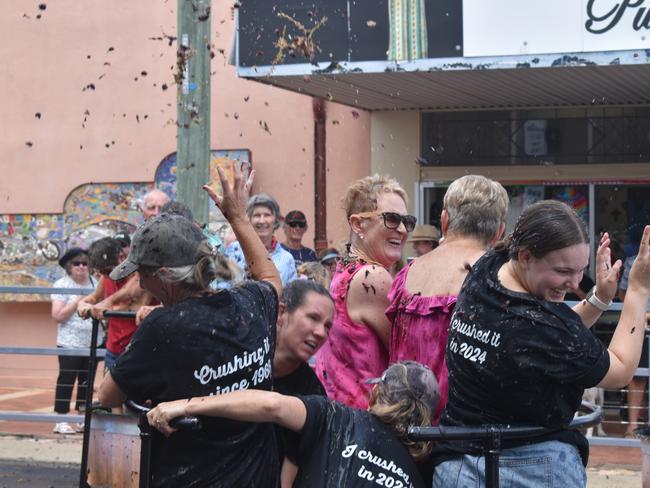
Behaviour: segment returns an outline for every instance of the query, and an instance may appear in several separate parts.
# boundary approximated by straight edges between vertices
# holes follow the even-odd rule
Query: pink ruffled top
[[[380,377],[387,366],[387,350],[376,333],[364,324],[353,321],[349,316],[347,310],[347,295],[351,280],[359,270],[363,269],[364,265],[355,261],[345,265],[339,263],[331,284],[330,290],[335,303],[336,315],[327,340],[316,356],[316,374],[323,385],[328,397],[351,407],[365,410],[368,406],[368,395],[373,385],[365,384],[366,379]]]
[[[411,294],[406,288],[407,274],[411,266],[407,266],[398,273],[394,280],[388,296],[390,304],[385,312],[392,324],[389,351],[389,364],[402,360],[413,360],[428,366],[436,376],[439,385],[441,398],[438,406],[434,415],[434,425],[438,424],[443,409],[447,402],[448,390],[448,374],[445,359],[445,354],[450,320],[457,300],[457,296],[422,296],[418,294]]]

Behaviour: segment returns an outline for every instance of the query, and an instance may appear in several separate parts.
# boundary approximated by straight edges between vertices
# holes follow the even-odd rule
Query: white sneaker
[[[77,423],[74,425],[74,429],[76,433],[83,433],[84,431],[85,424],[82,422],[81,423]]]
[[[53,431],[54,433],[65,434],[75,434],[75,430],[66,422],[59,422],[61,423],[56,423],[54,428]]]

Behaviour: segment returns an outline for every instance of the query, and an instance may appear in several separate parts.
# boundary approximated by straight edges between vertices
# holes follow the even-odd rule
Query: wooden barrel
[[[93,413],[91,423],[88,463],[88,484],[93,487],[127,487],[138,488],[139,480],[140,446],[139,429],[137,425],[137,420],[134,416],[102,413]]]

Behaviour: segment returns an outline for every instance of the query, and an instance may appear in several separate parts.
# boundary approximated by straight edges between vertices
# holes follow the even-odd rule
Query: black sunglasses
[[[415,216],[406,214],[405,216],[395,212],[366,212],[357,214],[359,217],[366,218],[377,216],[383,217],[384,226],[389,229],[397,229],[402,222],[407,232],[412,232],[416,226],[417,220]]]
[[[287,223],[288,226],[293,228],[296,227],[302,228],[306,228],[307,224],[306,222],[296,221],[292,222]]]
[[[73,267],[84,266],[88,267],[88,262],[86,261],[72,261],[71,264]]]

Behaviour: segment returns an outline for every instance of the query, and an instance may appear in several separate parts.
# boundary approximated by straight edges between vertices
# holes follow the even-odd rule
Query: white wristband
[[[599,299],[596,294],[596,286],[594,286],[589,292],[586,297],[586,301],[593,306],[603,312],[608,310],[611,303],[611,300],[608,304]]]

